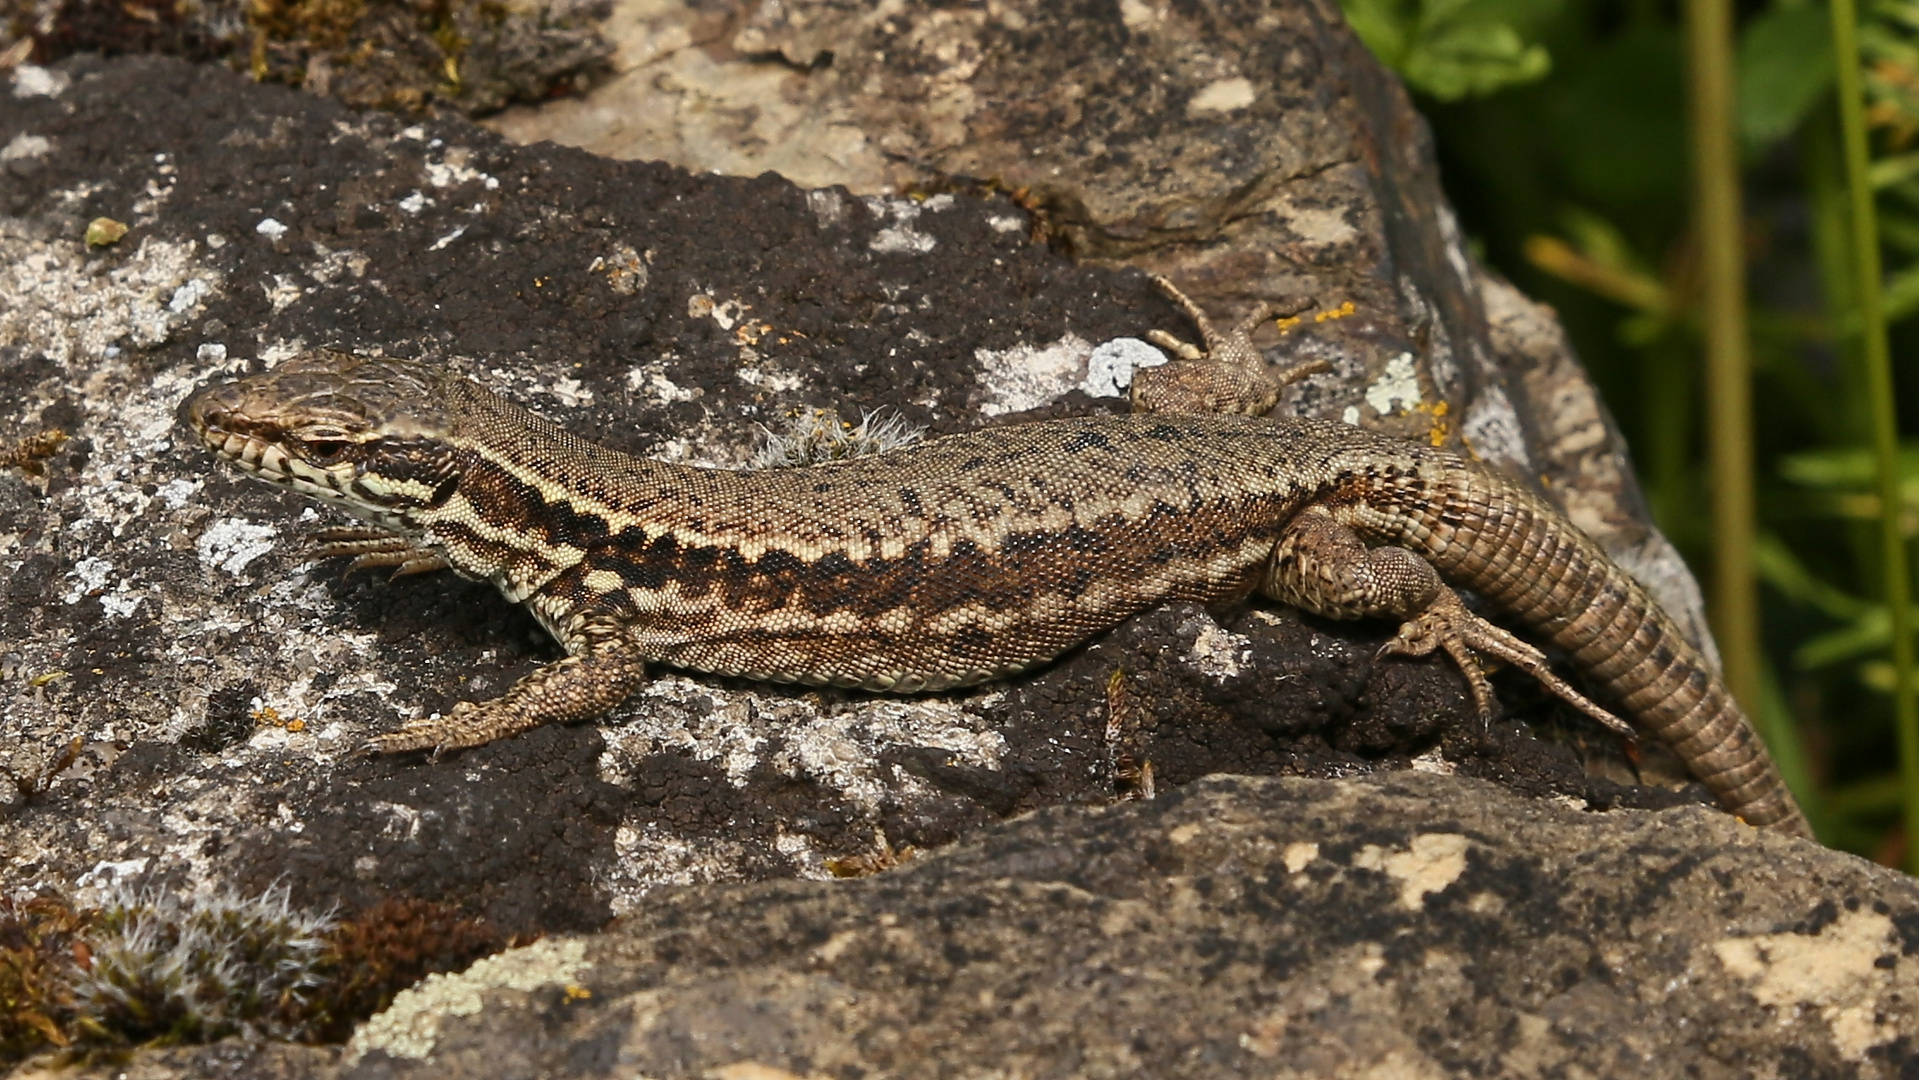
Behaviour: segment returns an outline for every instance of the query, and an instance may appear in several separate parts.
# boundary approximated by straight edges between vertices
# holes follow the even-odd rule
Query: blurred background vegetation
[[[1841,113],[1840,74],[1828,0],[1755,0],[1734,5],[1730,45],[1736,66],[1729,117],[1736,131],[1752,365],[1752,456],[1757,525],[1749,545],[1760,588],[1761,722],[1826,842],[1896,866],[1913,861],[1905,808],[1919,809],[1919,795],[1900,780],[1888,581],[1872,435],[1875,405],[1891,404],[1900,430],[1915,431],[1919,399],[1909,384],[1889,403],[1871,381],[1871,310],[1862,311],[1860,281],[1881,281],[1894,367],[1919,344],[1919,0],[1859,0],[1856,71],[1871,163],[1860,172],[1877,220],[1851,216]],[[1558,311],[1629,441],[1656,520],[1714,589],[1713,492],[1727,478],[1712,465],[1703,303],[1706,275],[1691,170],[1701,138],[1687,100],[1700,75],[1697,50],[1688,51],[1688,0],[1344,0],[1348,16],[1367,44],[1404,78],[1434,126],[1446,186],[1479,257]],[[1903,443],[1893,462],[1900,558],[1908,560],[1919,523],[1919,444]],[[1861,274],[1856,226],[1876,230],[1884,272]]]

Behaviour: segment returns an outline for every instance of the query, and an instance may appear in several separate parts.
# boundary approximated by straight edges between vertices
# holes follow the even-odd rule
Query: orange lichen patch
[[[1429,431],[1430,445],[1435,448],[1441,448],[1445,446],[1453,430],[1451,421],[1447,418],[1450,412],[1450,405],[1444,400],[1429,404],[1424,402],[1415,407],[1414,411],[1428,414],[1434,419]]]
[[[249,714],[256,725],[276,727],[292,733],[299,733],[306,729],[306,722],[300,718],[283,717],[274,707],[264,706]]]
[[[1337,307],[1314,313],[1312,317],[1314,323],[1317,324],[1350,316],[1356,313],[1356,307],[1352,301],[1345,301]],[[1275,325],[1281,333],[1292,331],[1303,323],[1304,316],[1299,315],[1283,316],[1275,320]]]
[[[734,336],[739,343],[745,345],[758,345],[763,338],[774,329],[772,324],[754,320],[747,320],[735,329]]]

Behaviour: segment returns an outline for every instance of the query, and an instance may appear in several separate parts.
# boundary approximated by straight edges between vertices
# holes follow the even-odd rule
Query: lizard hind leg
[[[1494,711],[1492,687],[1479,661],[1480,655],[1494,657],[1525,671],[1547,689],[1614,732],[1631,739],[1635,734],[1629,725],[1584,697],[1552,672],[1544,653],[1470,611],[1427,561],[1411,550],[1394,546],[1370,547],[1321,507],[1309,507],[1298,513],[1280,536],[1259,589],[1269,597],[1319,615],[1342,619],[1381,617],[1401,619],[1400,631],[1381,651],[1382,655],[1426,656],[1436,650],[1446,652],[1465,677],[1482,720],[1489,721]]]

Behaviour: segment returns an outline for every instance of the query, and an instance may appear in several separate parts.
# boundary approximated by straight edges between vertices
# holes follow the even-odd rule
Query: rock
[[[1335,372],[1292,389],[1282,406],[1460,444],[1533,478],[1685,615],[1697,591],[1641,514],[1618,440],[1549,314],[1470,263],[1438,193],[1423,129],[1396,88],[1318,4],[1222,4],[1195,14],[1126,3],[1118,22],[1040,4],[896,11],[891,22],[830,4],[766,6],[727,24],[727,44],[675,53],[689,63],[743,94],[735,169],[778,164],[802,180],[716,175],[508,141],[457,118],[403,120],[159,57],[77,58],[0,75],[0,444],[60,429],[73,436],[31,474],[0,473],[0,887],[91,902],[124,887],[203,895],[286,887],[299,907],[354,912],[391,897],[440,901],[541,943],[420,986],[415,1003],[362,1030],[354,1065],[328,1050],[236,1043],[139,1055],[128,1075],[380,1076],[468,1062],[477,1075],[604,1070],[622,1052],[660,1074],[727,1066],[701,1045],[800,1074],[925,1059],[942,1000],[854,977],[834,959],[956,987],[985,1035],[953,1035],[954,1057],[1072,1071],[1036,1039],[1081,1010],[1120,1035],[1079,1054],[1150,1074],[1295,1052],[1325,1016],[1331,1040],[1298,1061],[1372,1064],[1366,1015],[1383,999],[1418,1006],[1471,986],[1471,1035],[1380,1037],[1407,1062],[1535,1053],[1600,1030],[1601,1014],[1545,1006],[1591,985],[1649,986],[1590,959],[1640,911],[1621,898],[1679,865],[1721,911],[1745,911],[1747,885],[1690,870],[1765,851],[1779,873],[1839,857],[1751,834],[1714,812],[1598,816],[1561,808],[1668,807],[1705,801],[1702,789],[1644,786],[1614,744],[1521,678],[1498,681],[1513,715],[1485,728],[1445,663],[1376,659],[1392,627],[1328,622],[1261,604],[1151,611],[1033,675],[968,693],[897,699],[665,673],[601,724],[550,728],[443,759],[352,757],[363,736],[501,689],[558,653],[530,618],[486,587],[451,579],[349,580],[303,554],[302,534],[340,518],[216,466],[175,427],[174,408],[194,386],[323,345],[443,361],[608,446],[681,460],[736,466],[792,415],[879,409],[935,430],[1113,409],[1149,328],[1193,333],[1139,267],[1190,283],[1222,321],[1256,298],[1310,292],[1323,304],[1268,351],[1331,358]],[[1911,910],[1892,880],[1843,860],[1780,887],[1857,942]],[[1323,843],[1325,856],[1281,878],[1286,848],[1230,856],[1195,808],[1245,799],[1318,815],[1283,843]],[[1903,1015],[1846,982],[1788,1028],[1851,1062]],[[1735,926],[1752,948],[1720,963],[1780,1012],[1792,1003],[1766,974],[1804,912]],[[1651,820],[1699,834],[1688,854],[1585,866],[1564,851],[1610,830],[1651,842]],[[1312,921],[1243,903],[1231,933],[1179,884],[1241,872],[1240,897],[1287,889]],[[804,882],[969,838],[1037,810],[984,845],[849,887]],[[1510,984],[1533,938],[1579,954],[1574,983]],[[1215,772],[1346,778],[1412,769],[1375,784],[1189,784]],[[1534,847],[1473,831],[1492,810],[1432,809],[1450,798],[1539,823]],[[1022,936],[1072,938],[1091,975],[1077,983]],[[805,1062],[756,1037],[805,1043],[896,1029]],[[1415,911],[1401,878],[1459,866]],[[1033,87],[1074,88],[1072,116],[1047,119]],[[1162,938],[1177,981],[1137,979]],[[839,938],[892,913],[906,937]],[[110,247],[85,243],[98,217],[129,226]],[[766,134],[813,169],[755,157]],[[1088,809],[1157,792],[1160,801],[1101,813]],[[1548,801],[1503,800],[1469,776]]]
[[[0,70],[28,59],[43,66],[79,53],[154,53],[221,62],[260,81],[292,85],[356,106],[418,111],[429,105],[475,114],[496,111],[508,102],[541,100],[586,85],[612,51],[597,31],[607,12],[603,0],[528,0],[510,5],[467,0],[448,0],[427,16],[397,0],[363,0],[344,6],[214,0],[181,5],[159,0],[0,0]]]
[[[1919,886],[1901,874],[1800,841],[1759,832],[1703,807],[1596,815],[1512,795],[1484,782],[1400,772],[1348,781],[1211,777],[1149,803],[1049,808],[883,873],[851,882],[770,882],[663,890],[603,934],[547,940],[485,960],[461,976],[433,976],[362,1028],[344,1052],[286,1049],[262,1075],[358,1078],[969,1076],[1332,1077],[1356,1076],[1908,1076],[1919,1058]],[[189,1077],[213,1049],[175,1055],[140,1078]]]
[[[910,698],[790,690],[666,672],[603,724],[552,728],[440,760],[351,757],[364,735],[502,688],[557,652],[528,616],[484,586],[451,579],[351,580],[303,555],[301,534],[335,519],[298,498],[235,476],[179,437],[172,410],[194,385],[317,344],[441,358],[587,436],[630,451],[727,464],[747,460],[762,428],[808,407],[885,408],[942,431],[1022,415],[1123,408],[1114,387],[1082,385],[1092,347],[1182,319],[1136,270],[1075,264],[1028,239],[1026,217],[1003,197],[876,198],[601,159],[551,146],[517,149],[457,119],[412,124],[164,59],[132,58],[43,70],[0,118],[0,146],[38,140],[0,174],[0,388],[17,434],[61,426],[74,436],[38,477],[0,476],[0,567],[10,576],[0,619],[12,674],[0,684],[0,764],[35,793],[0,823],[7,887],[94,897],[117,885],[195,892],[288,885],[296,905],[357,910],[390,895],[454,902],[507,933],[592,931],[666,883],[826,875],[829,861],[948,843],[999,817],[1057,803],[1096,802],[1221,771],[1332,776],[1410,766],[1499,777],[1521,789],[1610,807],[1701,799],[1587,777],[1573,745],[1607,747],[1521,679],[1501,691],[1568,742],[1539,742],[1514,719],[1485,730],[1447,665],[1374,659],[1390,627],[1325,622],[1259,606],[1150,612],[1035,676],[965,694]],[[132,226],[112,248],[86,249],[85,223],[104,215]]]

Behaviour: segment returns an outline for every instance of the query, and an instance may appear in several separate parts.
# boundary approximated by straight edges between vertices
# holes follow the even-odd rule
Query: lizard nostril
[[[186,425],[196,431],[203,432],[213,426],[225,426],[221,423],[240,403],[241,397],[240,388],[234,384],[224,384],[203,389],[188,397],[182,404],[179,411],[179,417]]]

